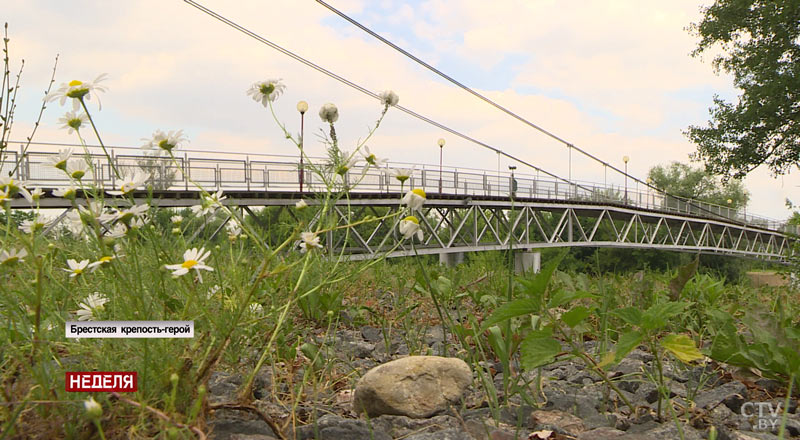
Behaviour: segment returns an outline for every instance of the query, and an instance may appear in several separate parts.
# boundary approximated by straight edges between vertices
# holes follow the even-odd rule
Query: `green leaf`
[[[524,315],[537,313],[539,309],[539,303],[535,299],[529,298],[521,298],[504,304],[495,310],[487,319],[483,324],[483,329],[485,330],[489,327],[512,318]]]
[[[642,314],[641,327],[647,330],[656,330],[666,326],[670,319],[682,313],[689,303],[683,302],[674,302],[673,301],[655,304]]]
[[[577,306],[566,312],[561,315],[561,320],[565,323],[570,327],[573,328],[589,316],[591,315],[591,310],[584,306]]]
[[[604,354],[601,358],[597,365],[598,368],[603,368],[615,362],[616,358],[616,352],[614,351],[609,351]]]
[[[499,359],[504,360],[508,358],[508,354],[506,352],[505,344],[503,336],[502,331],[498,326],[493,326],[488,329],[488,333],[487,338],[489,344],[492,348]]]
[[[619,309],[611,312],[629,324],[636,326],[641,326],[642,316],[642,312],[638,308],[630,307]]]
[[[521,364],[524,369],[531,370],[536,368],[553,362],[555,358],[561,351],[561,343],[551,337],[542,337],[537,333],[531,333],[523,340],[520,348],[521,358]]]
[[[615,362],[619,362],[629,353],[641,343],[643,336],[641,332],[635,330],[622,334],[617,342],[616,347]]]
[[[544,293],[549,282],[553,274],[557,267],[569,251],[565,249],[554,258],[545,264],[541,271],[531,280],[520,278],[519,281],[524,287],[523,293],[529,297],[536,297],[540,298]]]
[[[680,360],[687,363],[704,358],[702,354],[697,348],[693,340],[686,335],[669,334],[660,339],[660,345],[671,353]]]
[[[670,299],[673,301],[677,301],[680,297],[680,295],[684,287],[691,278],[694,277],[699,265],[699,253],[693,261],[679,268],[676,277],[671,280],[669,284],[670,294]]]
[[[570,291],[560,290],[555,292],[548,303],[548,308],[554,308],[559,307],[568,303],[575,300],[585,298],[595,298],[595,295],[585,291]]]

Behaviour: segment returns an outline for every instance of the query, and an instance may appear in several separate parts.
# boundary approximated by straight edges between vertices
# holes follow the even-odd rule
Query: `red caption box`
[[[67,392],[135,392],[138,388],[138,377],[137,372],[65,372],[65,388]]]

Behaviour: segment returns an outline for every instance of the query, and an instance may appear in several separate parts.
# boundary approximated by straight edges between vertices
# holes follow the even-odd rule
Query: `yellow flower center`
[[[81,81],[77,80],[74,80],[70,82],[67,84],[71,87],[79,86],[83,84]]]
[[[259,89],[259,90],[263,95],[267,95],[268,96],[275,90],[275,86],[271,83],[266,83],[268,84],[262,84]]]
[[[403,219],[403,221],[413,222],[412,223],[419,225],[419,221],[417,217],[413,216],[408,216]]]
[[[417,188],[415,189],[413,189],[412,192],[413,193],[423,198],[426,198],[426,194],[423,189]]]
[[[76,268],[72,271],[77,275],[79,275],[83,273],[83,269],[81,268]]]
[[[76,130],[79,130],[82,124],[82,120],[79,118],[72,118],[74,119],[70,119],[67,123],[67,125]]]
[[[72,172],[72,177],[79,180],[85,175],[85,172],[80,170],[79,170]]]
[[[373,154],[370,155],[366,157],[366,161],[371,164],[374,165],[376,161],[376,156]]]
[[[170,151],[176,146],[174,145],[169,143],[168,140],[165,139],[160,141],[159,140],[158,147],[164,150]]]
[[[102,263],[106,263],[111,261],[114,258],[110,256],[102,256],[98,261]]]
[[[3,264],[9,264],[9,265],[17,262],[20,259],[16,256],[13,256],[6,259],[6,260],[1,263]]]
[[[198,261],[194,260],[186,260],[181,266],[184,268],[189,269],[198,264]]]

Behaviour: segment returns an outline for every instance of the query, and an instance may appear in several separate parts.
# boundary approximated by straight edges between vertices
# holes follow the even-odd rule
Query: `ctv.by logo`
[[[742,406],[740,411],[741,415],[749,419],[755,418],[755,422],[753,426],[753,431],[771,431],[776,430],[780,421],[781,405],[779,401],[774,408],[772,402],[745,402]]]

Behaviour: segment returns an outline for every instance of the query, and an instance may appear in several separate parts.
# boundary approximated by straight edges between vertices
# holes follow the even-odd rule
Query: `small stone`
[[[708,409],[719,404],[723,404],[734,412],[738,414],[745,401],[745,396],[747,396],[747,389],[745,385],[737,381],[732,381],[713,389],[699,394],[695,399],[695,403],[698,408],[703,408]]]
[[[582,420],[575,416],[558,410],[550,411],[539,411],[532,412],[529,421],[529,428],[534,429],[550,429],[555,428],[569,435],[574,436],[578,435],[586,430]]]
[[[342,439],[357,440],[391,440],[391,436],[376,427],[368,425],[366,421],[351,419],[347,419],[331,414],[327,414],[318,419],[315,423],[303,426],[296,430],[296,436],[298,440],[338,440]]]
[[[369,326],[365,326],[360,329],[362,337],[365,341],[372,343],[384,342],[384,339],[382,330],[378,328]]]
[[[394,415],[403,415],[414,418],[426,418],[446,410],[452,404],[460,402],[472,380],[472,373],[469,367],[463,360],[456,358],[446,358],[435,356],[410,356],[386,363],[370,370],[359,380],[356,386],[353,404],[354,409],[357,413],[364,412],[372,418],[385,414]]]
[[[699,433],[694,429],[686,425],[680,426],[684,436],[680,435],[678,428],[675,423],[667,422],[656,428],[645,432],[645,435],[653,440],[673,440],[681,438],[685,440],[703,440]]]
[[[607,440],[616,439],[621,436],[625,435],[625,432],[620,430],[609,427],[600,427],[584,432],[577,436],[577,440]]]
[[[449,428],[449,429],[433,432],[415,434],[405,438],[405,440],[462,440],[470,438],[470,434],[460,429]]]

